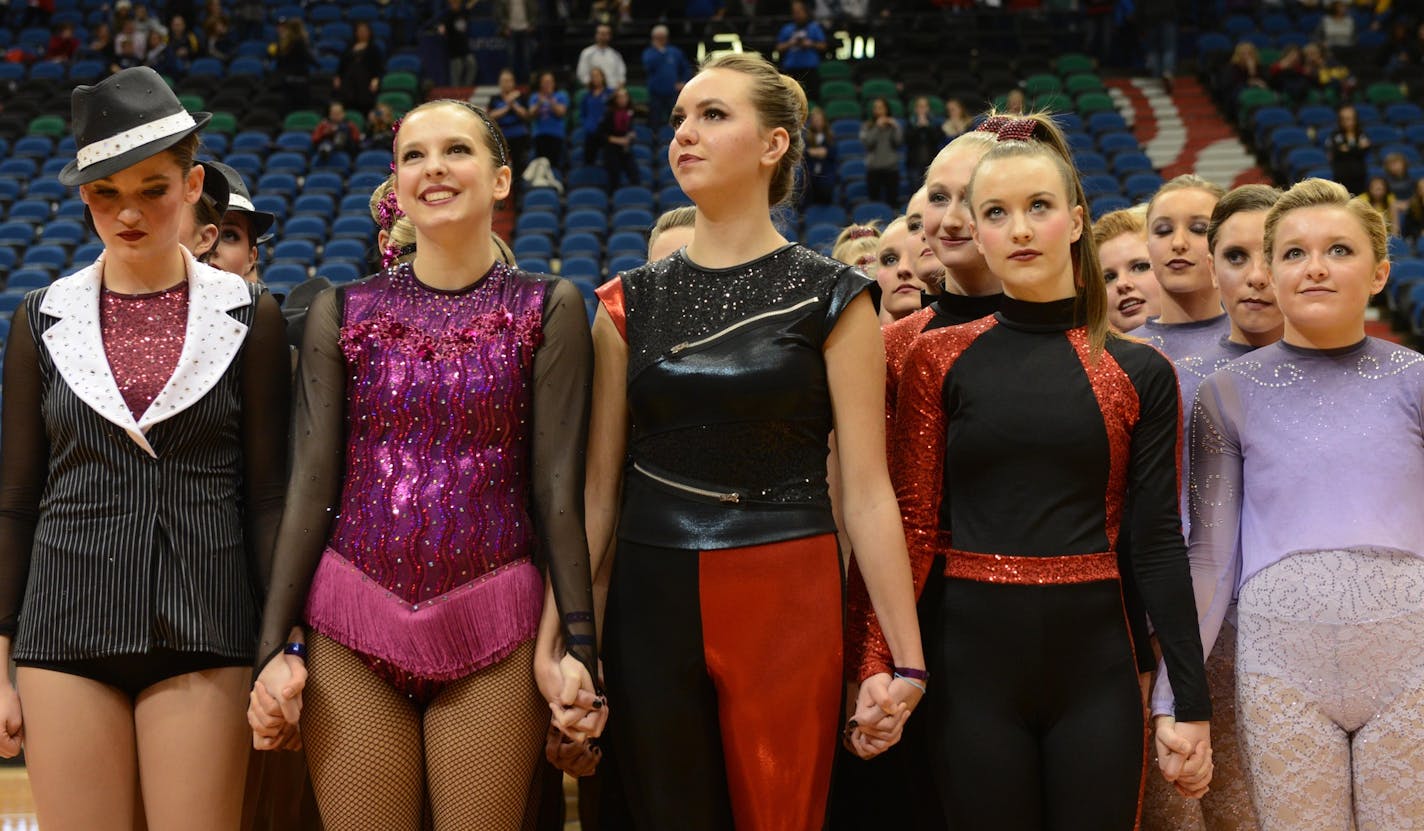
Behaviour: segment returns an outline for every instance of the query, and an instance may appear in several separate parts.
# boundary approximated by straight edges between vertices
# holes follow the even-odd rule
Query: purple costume
[[[304,348],[303,393],[299,398],[297,428],[314,437],[306,450],[299,432],[295,492],[278,540],[274,599],[269,601],[263,648],[284,636],[288,615],[305,599],[305,621],[317,631],[351,649],[398,690],[421,702],[431,699],[442,683],[467,676],[504,658],[535,635],[542,607],[544,558],[551,557],[557,592],[562,572],[576,599],[559,598],[567,622],[591,629],[587,565],[581,510],[582,450],[591,358],[583,304],[573,286],[495,265],[482,281],[450,293],[422,285],[408,264],[394,267],[314,305]],[[593,644],[589,634],[565,635],[571,651]],[[326,484],[308,486],[305,467]],[[319,532],[325,550],[302,536]],[[326,411],[332,407],[343,415],[339,427]],[[300,576],[314,568],[307,594]]]

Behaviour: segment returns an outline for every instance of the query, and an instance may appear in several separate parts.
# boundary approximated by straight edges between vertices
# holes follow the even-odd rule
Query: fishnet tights
[[[422,810],[429,801],[434,831],[518,831],[522,823],[529,783],[542,748],[549,712],[532,679],[533,643],[526,643],[503,661],[445,687],[423,711],[380,678],[351,650],[314,632],[309,641],[309,672],[301,725],[315,792],[326,831],[422,831]]]

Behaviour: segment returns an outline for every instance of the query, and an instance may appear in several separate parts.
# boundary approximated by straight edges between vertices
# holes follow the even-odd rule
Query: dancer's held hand
[[[903,679],[893,679],[889,673],[879,673],[868,678],[861,684],[856,697],[856,708],[846,727],[846,741],[850,750],[865,759],[872,758],[897,743],[901,737],[904,724],[924,693]]]
[[[259,674],[249,697],[248,721],[253,730],[253,746],[260,750],[297,749],[301,746],[299,726],[302,703],[302,694],[307,678],[306,665],[300,657],[280,652],[271,659]]]
[[[0,734],[0,757],[12,758],[19,754],[23,744],[23,724],[21,704],[18,694],[13,685],[0,680],[0,712],[0,719],[3,719],[3,734]]]
[[[551,723],[546,740],[546,759],[556,768],[576,778],[594,774],[602,755],[602,749],[591,740],[582,742],[574,741],[567,736],[555,725]]]
[[[1188,798],[1199,798],[1207,792],[1213,771],[1212,752],[1210,742],[1209,722],[1178,722],[1170,716],[1160,716],[1156,718],[1155,741],[1159,766],[1165,779],[1174,784],[1179,793]]]
[[[581,742],[601,735],[608,716],[606,701],[599,692],[583,663],[573,656],[565,652],[557,662],[547,659],[540,660],[535,672],[539,687],[551,709],[553,725],[575,742]]]

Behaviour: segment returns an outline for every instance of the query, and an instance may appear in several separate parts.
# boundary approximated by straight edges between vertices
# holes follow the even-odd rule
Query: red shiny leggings
[[[699,551],[653,547],[621,541],[616,555],[605,634],[605,671],[612,710],[609,727],[637,829],[773,831],[819,831],[823,826],[833,756],[839,733],[842,695],[842,575],[835,536],[826,535],[745,548]]]

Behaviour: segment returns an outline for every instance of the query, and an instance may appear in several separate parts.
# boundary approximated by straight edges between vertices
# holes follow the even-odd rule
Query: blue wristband
[[[300,642],[288,642],[282,649],[282,653],[296,656],[305,662],[307,658],[307,649],[305,644]]]

